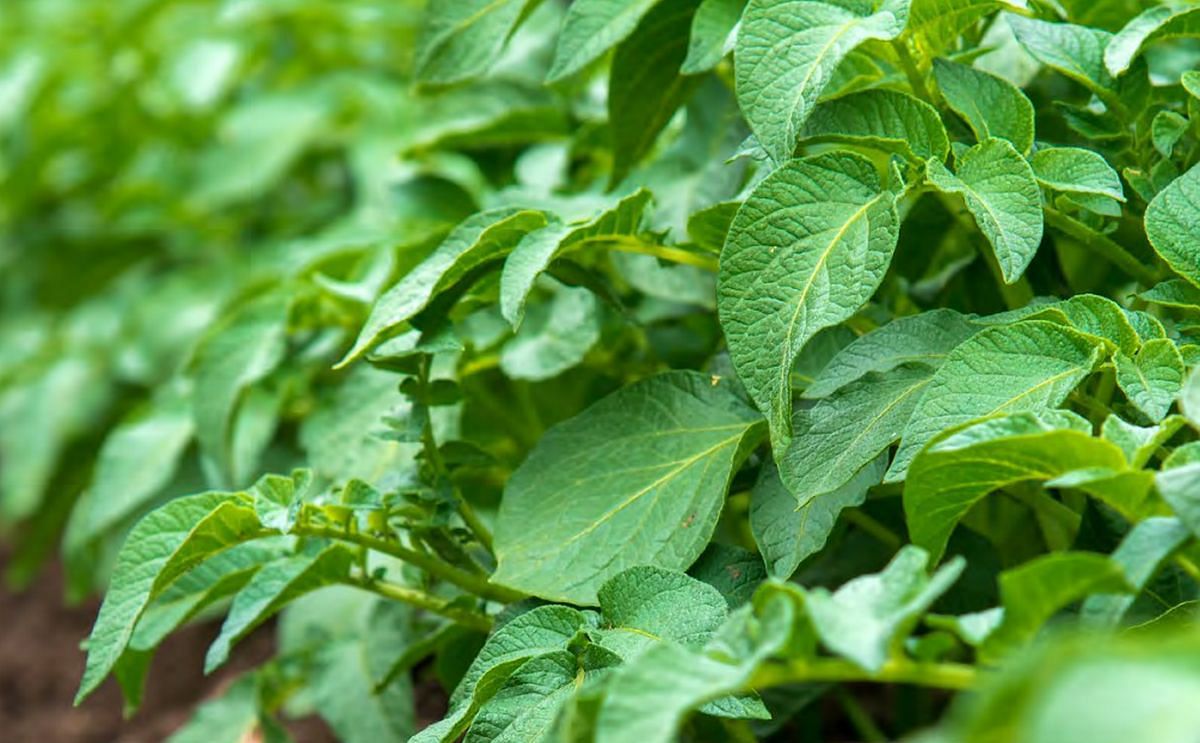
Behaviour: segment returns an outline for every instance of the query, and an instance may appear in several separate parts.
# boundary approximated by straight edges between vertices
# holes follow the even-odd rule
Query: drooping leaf
[[[956,161],[956,170],[953,174],[935,159],[928,162],[928,176],[931,183],[941,191],[961,195],[979,227],[991,245],[1006,282],[1011,284],[1019,279],[1036,253],[1042,239],[1043,223],[1040,194],[1031,166],[1007,140],[993,138],[981,142],[958,157]]]
[[[906,544],[881,573],[857,577],[834,592],[819,588],[806,590],[806,608],[819,638],[826,647],[869,671],[878,671],[899,648],[924,611],[956,581],[966,565],[962,557],[954,558],[930,576],[926,571],[930,556],[923,550]]]
[[[1166,415],[1182,387],[1186,370],[1181,356],[1174,343],[1168,339],[1155,339],[1145,343],[1132,359],[1120,352],[1114,356],[1117,384],[1133,404],[1153,422],[1161,421]]]
[[[511,208],[505,208],[478,213],[461,223],[432,254],[380,297],[375,304],[354,345],[337,366],[343,366],[360,357],[377,344],[397,332],[440,293],[467,275],[473,269],[504,256],[527,234],[545,226],[546,218],[541,212]]]
[[[578,72],[633,33],[641,20],[660,0],[580,0],[569,7],[559,37],[553,61],[546,79],[551,84]]]
[[[1070,193],[1083,193],[1104,196],[1123,202],[1125,198],[1119,176],[1101,155],[1090,150],[1068,147],[1040,148],[1030,160],[1036,179],[1043,185],[1054,190]]]
[[[715,527],[730,476],[752,442],[757,441],[761,420],[723,385],[694,372],[672,372],[647,379],[604,398],[578,416],[552,428],[508,481],[496,528],[497,571],[493,580],[545,598],[584,604],[595,603],[597,590],[608,578],[633,565],[648,564],[671,569],[685,569],[703,550]]]
[[[716,66],[725,55],[730,38],[740,19],[746,0],[702,0],[696,11],[690,31],[687,55],[680,70],[683,74],[692,75],[707,71]]]
[[[1200,288],[1200,252],[1195,249],[1200,221],[1196,218],[1200,211],[1200,165],[1196,165],[1174,180],[1157,194],[1147,207],[1145,215],[1145,225],[1146,233],[1153,247],[1175,272]]]
[[[941,365],[950,351],[983,328],[965,316],[950,309],[937,309],[912,316],[898,318],[860,337],[837,353],[804,390],[803,396],[807,398],[823,398],[871,372],[884,373],[904,364],[919,364],[935,369]]]
[[[886,481],[900,480],[917,453],[937,434],[975,419],[996,414],[1044,410],[1058,406],[1081,380],[1096,368],[1102,357],[1102,347],[1094,341],[1069,328],[1042,320],[1031,320],[987,329],[971,337],[953,350],[935,374],[906,427]]]
[[[936,440],[916,457],[909,469],[903,495],[906,518],[913,543],[930,551],[935,558],[940,557],[952,530],[973,505],[988,494],[1019,482],[1050,480],[1068,472],[1089,468],[1107,468],[1118,472],[1127,466],[1122,450],[1110,442],[1090,436],[1087,430],[1059,427],[1060,421],[1042,419],[1029,412],[989,419],[962,429]]]
[[[816,332],[850,317],[874,293],[888,266],[899,235],[893,194],[882,190],[874,166],[859,156],[836,151],[785,164],[758,185],[736,215],[721,260],[718,289],[718,311],[734,364],[743,383],[770,422],[773,440],[783,443],[791,423],[791,371],[798,352]]]
[[[903,365],[883,374],[871,373],[841,388],[809,409],[799,412],[790,444],[778,460],[779,472],[784,482],[802,507],[811,499],[840,488],[899,438],[933,374],[933,370],[921,365]]]
[[[789,579],[803,561],[823,548],[842,510],[861,505],[866,499],[867,490],[880,482],[888,464],[885,453],[861,469],[838,489],[810,499],[797,509],[795,496],[783,484],[775,467],[764,466],[752,492],[749,518],[755,540],[770,575],[783,580]]]
[[[828,100],[816,106],[800,134],[801,141],[823,142],[827,141],[846,142],[898,152],[919,162],[930,158],[945,159],[950,149],[944,126],[936,110],[925,102],[900,92],[884,89],[869,89]]]
[[[426,24],[421,33],[416,54],[416,77],[426,84],[443,85],[465,81],[483,74],[499,55],[516,26],[538,0],[471,0],[464,2],[457,0],[434,0],[425,11]]]
[[[1034,114],[1033,105],[1021,90],[1006,80],[963,64],[936,58],[933,67],[938,86],[949,107],[966,121],[980,143],[991,138],[1007,139],[1019,153],[1028,153],[1034,141]],[[936,159],[944,160],[944,154]]]
[[[134,527],[119,554],[109,589],[88,642],[88,659],[77,697],[77,703],[91,694],[112,669],[129,642],[137,622],[147,606],[167,585],[213,554],[262,534],[262,528],[248,498],[244,494],[215,492],[195,495],[174,500],[147,515]]]
[[[798,137],[839,63],[859,45],[869,40],[887,40],[898,36],[907,21],[908,4],[899,0],[884,1],[880,8],[842,5],[812,0],[781,3],[770,0],[750,0],[743,15],[735,51],[735,66],[739,104],[759,142],[774,161],[782,162],[790,156]]]

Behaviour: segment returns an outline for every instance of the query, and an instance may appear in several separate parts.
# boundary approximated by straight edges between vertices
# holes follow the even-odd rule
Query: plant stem
[[[890,549],[897,550],[904,544],[904,540],[890,528],[859,509],[849,509],[843,512],[847,520],[865,532]]]
[[[1200,583],[1200,567],[1186,555],[1177,554],[1174,559],[1175,563],[1194,580]]]
[[[619,251],[654,256],[672,262],[691,266],[715,273],[718,269],[718,260],[716,256],[707,255],[674,247],[645,243],[632,238],[617,237],[607,241],[610,247]]]
[[[752,677],[750,687],[758,689],[787,684],[813,682],[870,682],[911,684],[951,690],[969,690],[978,683],[980,672],[972,666],[955,663],[920,663],[905,659],[888,660],[878,672],[870,672],[846,660],[830,658],[812,658],[767,664]]]
[[[1146,286],[1152,286],[1159,282],[1159,277],[1155,271],[1145,265],[1130,253],[1125,248],[1108,237],[1092,230],[1076,220],[1050,207],[1043,207],[1047,224],[1073,238],[1089,251],[1107,260]]]
[[[318,537],[349,542],[395,557],[482,598],[503,603],[510,603],[523,599],[525,595],[507,588],[490,584],[485,576],[475,575],[427,554],[414,550],[396,542],[358,533],[353,534],[328,527],[306,525],[295,527],[294,533],[304,536]]]
[[[864,743],[888,743],[889,739],[877,725],[854,696],[843,687],[837,687],[835,694],[848,719]]]
[[[483,632],[489,632],[492,626],[491,618],[483,614],[453,606],[450,602],[419,590],[385,581],[368,578],[347,580],[348,585],[364,589],[386,598],[409,604],[447,618],[460,625]]]
[[[902,70],[906,76],[913,91],[918,97],[936,108],[937,103],[926,84],[923,77],[911,55],[905,42],[901,39],[895,39],[890,43],[897,55]]]
[[[944,207],[958,222],[994,277],[999,292],[1006,306],[1010,309],[1018,309],[1027,305],[1032,299],[1034,295],[1026,277],[1023,275],[1011,285],[1006,282],[1002,271],[991,247],[979,231],[973,217],[947,194],[941,192],[939,196]]]

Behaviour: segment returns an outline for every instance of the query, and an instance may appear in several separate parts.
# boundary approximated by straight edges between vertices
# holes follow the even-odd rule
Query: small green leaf
[[[415,76],[422,82],[435,85],[443,85],[465,81],[485,73],[500,54],[516,26],[535,4],[537,0],[432,0],[425,11],[425,23],[417,44]]]
[[[1103,30],[1065,23],[1055,23],[1009,14],[1006,18],[1020,44],[1039,62],[1077,81],[1102,98],[1112,99],[1114,82],[1105,67],[1103,59],[1104,51],[1112,35]]]
[[[690,32],[688,51],[681,69],[682,74],[692,75],[707,71],[715,67],[725,55],[730,39],[741,16],[746,0],[702,0],[694,16]]]
[[[1128,585],[1136,591],[1141,591],[1163,564],[1190,536],[1189,531],[1176,518],[1152,517],[1135,524],[1111,555],[1111,560],[1122,568]],[[1135,600],[1134,593],[1094,593],[1084,601],[1081,611],[1081,619],[1092,626],[1115,627]]]
[[[878,148],[902,154],[920,162],[930,158],[943,159],[949,154],[949,142],[940,117],[932,106],[907,94],[885,89],[871,89],[845,95],[819,104],[813,111],[800,135],[801,140],[815,142],[834,141]]]
[[[989,328],[973,336],[953,350],[935,374],[906,427],[886,480],[890,482],[902,479],[914,456],[939,433],[979,418],[996,414],[1026,411],[1043,411],[1061,404],[1078,383],[1096,368],[1103,356],[1103,347],[1095,341],[1067,327],[1040,320],[1028,320],[1011,325]]]
[[[355,558],[353,551],[341,545],[332,545],[315,554],[302,554],[281,558],[262,567],[235,597],[219,633],[208,649],[205,661],[205,672],[209,673],[225,663],[234,644],[292,600],[302,595],[323,587],[344,581]]]
[[[1126,201],[1119,175],[1102,156],[1090,150],[1068,147],[1039,148],[1030,161],[1036,178],[1042,185],[1061,192],[1090,194],[1109,197],[1121,202]]]
[[[721,257],[718,290],[718,310],[735,368],[750,394],[767,417],[777,446],[785,444],[791,420],[791,370],[801,347],[821,329],[839,323],[854,314],[874,293],[889,265],[899,235],[893,194],[883,191],[873,164],[859,156],[844,152],[832,152],[786,163],[761,182],[738,211]]]
[[[734,55],[738,100],[745,117],[760,143],[774,161],[781,163],[791,156],[796,140],[839,64],[855,48],[867,41],[894,39],[902,31],[907,19],[907,1],[889,0],[876,10],[875,3],[852,6],[812,0],[784,3],[767,0],[750,0],[742,18]]]
[[[731,475],[746,453],[746,446],[758,440],[761,419],[724,384],[713,384],[709,378],[694,372],[669,372],[626,387],[548,431],[507,484],[496,527],[495,544],[499,565],[492,580],[544,598],[593,605],[600,585],[627,567],[644,564],[683,570],[700,555],[713,533]]]
[[[928,179],[935,187],[944,192],[962,195],[967,207],[991,245],[1006,282],[1012,284],[1020,278],[1037,251],[1043,235],[1043,220],[1040,193],[1031,166],[1006,139],[987,139],[956,158],[956,172],[952,173],[938,160],[928,161]]]
[[[1131,467],[1138,468],[1143,467],[1158,449],[1169,440],[1186,423],[1182,417],[1175,415],[1149,427],[1143,427],[1128,423],[1115,414],[1110,414],[1105,420],[1102,427],[1102,437],[1114,443],[1122,449]]]
[[[1174,151],[1175,146],[1187,132],[1191,123],[1186,117],[1172,111],[1165,110],[1157,113],[1152,121],[1151,128],[1151,138],[1156,150],[1166,158],[1170,158]]]
[[[1153,247],[1175,272],[1200,288],[1200,251],[1196,250],[1197,226],[1200,222],[1200,165],[1195,165],[1160,191],[1148,205],[1144,216],[1146,233]]]
[[[966,65],[935,58],[933,70],[940,90],[950,108],[965,120],[981,143],[990,138],[1002,138],[1008,140],[1019,153],[1028,153],[1034,142],[1034,114],[1033,105],[1021,90],[1006,80]],[[936,159],[944,160],[944,154]]]
[[[246,494],[211,492],[176,499],[150,513],[135,526],[118,555],[109,589],[88,642],[88,659],[76,702],[80,702],[100,685],[128,645],[136,624],[146,607],[165,587],[210,556],[227,548],[263,535],[262,528]]]
[[[1122,352],[1133,355],[1141,347],[1141,339],[1126,310],[1110,299],[1092,294],[1078,294],[1066,300],[1045,306],[1040,310],[1028,316],[1032,319],[1065,320],[1071,327],[1100,341],[1106,341]]]
[[[1103,53],[1103,61],[1108,72],[1116,78],[1129,69],[1131,64],[1149,42],[1165,39],[1200,36],[1200,8],[1181,6],[1161,5],[1147,9],[1132,19],[1112,37]]]
[[[727,605],[723,596],[711,586],[680,572],[645,566],[639,566],[625,570],[606,581],[597,593],[602,613],[600,644],[630,662],[657,641],[665,640],[696,649],[700,649],[727,617]]]
[[[579,363],[600,338],[601,328],[600,308],[594,294],[585,288],[559,286],[551,301],[533,307],[529,314],[529,321],[521,325],[515,337],[505,343],[500,355],[500,368],[511,378],[538,381],[554,377]]]
[[[1182,388],[1186,371],[1183,360],[1174,343],[1168,339],[1157,339],[1146,342],[1132,359],[1121,352],[1114,356],[1117,384],[1133,404],[1153,422],[1162,421]]]
[[[889,658],[898,652],[908,634],[923,614],[958,578],[965,567],[965,559],[956,556],[931,577],[925,572],[930,558],[924,550],[906,544],[881,573],[857,577],[831,594],[823,587],[806,590],[806,609],[821,642],[832,651],[873,672],[880,670]]]
[[[990,493],[1023,481],[1046,481],[1075,470],[1098,467],[1119,471],[1127,467],[1123,452],[1111,442],[1091,437],[1086,430],[1057,428],[1056,421],[1045,421],[1030,413],[1019,413],[977,423],[937,439],[917,455],[909,469],[903,495],[905,513],[913,543],[930,551],[935,558],[940,557],[955,526],[978,501]]]
[[[641,20],[660,0],[577,0],[568,8],[551,67],[545,81],[551,84],[578,72],[633,33]]]
[[[1158,492],[1179,518],[1196,536],[1200,538],[1200,463],[1186,463],[1160,472],[1156,475],[1155,482]]]
[[[912,0],[909,20],[906,33],[916,39],[919,46],[931,58],[942,52],[954,49],[960,36],[985,16],[1005,5],[999,0]]]
[[[1138,297],[1148,302],[1164,306],[1186,309],[1200,309],[1200,287],[1183,279],[1170,279],[1138,294]]]
[[[342,367],[361,356],[382,341],[394,335],[441,292],[453,285],[474,269],[508,254],[525,235],[546,226],[546,218],[541,212],[511,208],[503,208],[476,214],[461,223],[432,254],[378,299],[352,348],[336,366]]]

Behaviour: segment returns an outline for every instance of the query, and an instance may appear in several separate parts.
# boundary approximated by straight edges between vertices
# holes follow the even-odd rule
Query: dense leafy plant
[[[230,0],[217,11],[186,3],[17,3],[0,84],[4,221],[0,379],[0,518],[24,534],[14,573],[26,577],[59,530],[76,595],[112,577],[91,638],[81,700],[113,673],[134,708],[156,645],[189,618],[227,609],[205,665],[215,669],[248,632],[281,610],[279,656],[203,708],[176,740],[286,739],[277,717],[317,710],[344,741],[675,740],[823,739],[820,698],[837,699],[860,738],[950,741],[1192,741],[1200,722],[1200,636],[1195,632],[1200,566],[1200,7],[1129,0],[649,0],[353,2]],[[411,675],[420,665],[452,694],[446,719],[415,732]],[[901,685],[902,693],[864,708],[852,681]],[[72,36],[85,20],[107,30],[86,41]]]

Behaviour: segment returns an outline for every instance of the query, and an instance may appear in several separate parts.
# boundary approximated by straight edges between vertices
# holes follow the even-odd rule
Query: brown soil
[[[26,591],[15,595],[0,584],[0,739],[14,743],[160,743],[187,720],[198,703],[220,692],[231,679],[269,658],[273,651],[273,631],[270,625],[261,628],[237,646],[228,664],[208,678],[202,674],[204,653],[219,629],[216,623],[196,624],[174,634],[160,647],[148,677],[145,705],[133,718],[123,721],[120,691],[111,679],[78,709],[71,704],[83,669],[84,657],[78,645],[89,632],[99,604],[94,600],[75,607],[64,607],[61,571],[53,565]],[[328,743],[334,739],[325,726],[315,718],[288,724],[296,743]],[[0,554],[0,574],[4,561]]]

